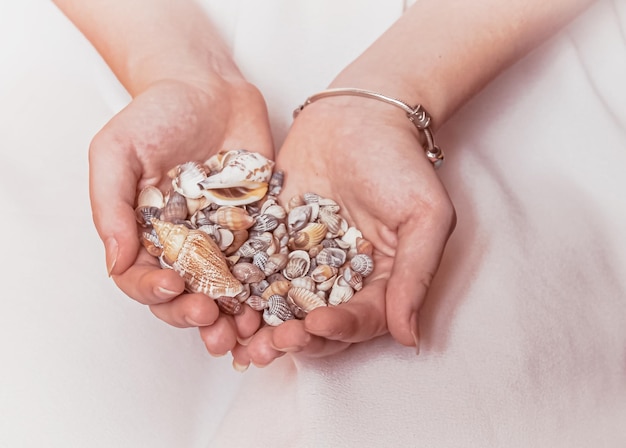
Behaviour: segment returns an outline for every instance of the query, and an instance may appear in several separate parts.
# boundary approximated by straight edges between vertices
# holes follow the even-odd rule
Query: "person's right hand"
[[[134,208],[137,194],[145,185],[156,185],[165,191],[169,188],[170,180],[166,173],[178,164],[191,160],[204,161],[222,149],[246,149],[258,152],[269,158],[273,158],[273,148],[265,103],[258,89],[244,81],[227,81],[220,78],[205,81],[201,84],[176,80],[165,80],[154,83],[134,98],[128,106],[110,120],[92,141],[89,154],[90,170],[90,194],[94,223],[105,246],[107,270],[119,288],[133,299],[148,305],[157,317],[176,327],[198,326],[208,350],[213,355],[225,354],[235,346],[237,339],[251,336],[259,328],[260,315],[246,306],[244,314],[235,318],[221,314],[215,302],[204,295],[184,293],[184,281],[175,271],[160,268],[158,260],[147,253],[139,242]]]

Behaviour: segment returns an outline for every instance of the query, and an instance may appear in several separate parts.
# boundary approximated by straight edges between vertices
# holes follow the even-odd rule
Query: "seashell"
[[[267,313],[277,317],[284,322],[284,321],[294,319],[295,317],[288,302],[283,296],[276,294],[267,297],[268,305],[266,309]]]
[[[324,281],[317,284],[317,290],[320,291],[325,292],[331,290],[334,285],[336,279],[338,275],[335,275],[330,278]]]
[[[266,280],[271,284],[276,282],[280,282],[289,281],[284,277],[282,273],[278,272],[276,272],[266,277]]]
[[[216,243],[219,246],[221,242],[221,233],[219,232],[220,228],[218,225],[211,224],[207,225],[202,225],[196,229],[205,233],[211,237]],[[220,250],[222,250],[221,247]]]
[[[226,314],[231,315],[237,315],[243,313],[243,305],[236,297],[221,296],[215,299],[220,310]]]
[[[342,237],[341,237],[340,241],[342,241],[351,247],[356,247],[356,239],[358,238],[362,238],[363,236],[362,234],[357,228],[353,227],[349,227]]]
[[[266,263],[264,270],[265,275],[268,276],[285,268],[287,264],[288,260],[288,255],[280,252],[274,254],[269,257]]]
[[[240,205],[249,204],[260,200],[266,195],[275,162],[266,158],[261,154],[241,149],[232,151],[220,152],[206,162],[212,171],[211,175],[199,183],[203,195],[212,201],[220,205]]]
[[[288,255],[288,261],[285,267],[282,271],[285,278],[289,280],[299,277],[303,276],[308,273],[310,266],[310,258],[307,252],[300,250],[295,250]]]
[[[262,272],[265,270],[266,264],[268,260],[270,255],[266,252],[260,252],[254,254],[253,259],[253,264],[259,268]]]
[[[272,231],[277,227],[279,223],[277,218],[275,216],[268,214],[262,214],[255,218],[255,223],[250,230],[259,231],[261,232]]]
[[[244,303],[251,294],[251,289],[249,285],[250,284],[245,284],[244,283],[242,292],[236,295],[235,297],[240,303]]]
[[[203,293],[214,299],[223,296],[233,297],[242,292],[243,286],[231,273],[224,255],[214,241],[202,231],[191,230],[182,225],[178,225],[155,219],[153,219],[153,226],[163,249],[162,257],[164,262],[171,266],[185,281],[188,290]]]
[[[373,260],[369,255],[363,254],[357,254],[351,259],[350,264],[351,268],[356,272],[360,274],[364,277],[370,275],[374,268],[374,264]]]
[[[202,198],[202,190],[199,186],[199,183],[203,181],[208,177],[204,167],[196,162],[191,161],[182,164],[177,167],[168,174],[176,174],[172,180],[172,189],[187,198],[194,199]]]
[[[331,211],[329,207],[322,207],[319,212],[319,222],[325,224],[332,238],[343,235],[347,229],[347,222],[339,215],[335,212]]]
[[[311,192],[305,192],[302,197],[303,197],[304,202],[307,204],[318,204],[321,198],[318,194]]]
[[[220,250],[225,251],[234,241],[234,237],[235,239],[233,232],[227,229],[223,228],[219,228],[218,231],[219,237],[219,241],[218,245],[220,249]]]
[[[288,291],[287,300],[304,312],[307,313],[318,307],[327,306],[326,302],[319,296],[315,293],[305,288],[297,287],[293,287]]]
[[[251,295],[256,295],[261,296],[264,291],[269,287],[269,282],[266,280],[262,280],[259,282],[250,284],[251,291]]]
[[[190,198],[186,197],[186,201],[188,210],[188,214],[191,215],[195,214],[197,211],[205,209],[211,205],[211,202],[203,196],[199,198]]]
[[[290,239],[288,247],[293,250],[303,250],[307,251],[313,247],[321,243],[321,242],[325,237],[327,230],[326,224],[313,222],[308,224],[301,230],[296,233],[293,238]]]
[[[291,197],[289,201],[288,200],[288,205],[287,209],[290,211],[297,207],[306,205],[306,204],[302,196],[297,195],[292,197]]]
[[[317,244],[319,245],[314,246],[308,250],[309,255],[313,260],[319,253],[324,247],[323,248],[322,244]]]
[[[161,209],[153,206],[138,206],[135,210],[136,218],[141,227],[147,228],[152,226],[151,221],[154,218],[159,218],[161,213]]]
[[[287,224],[289,232],[293,232],[298,231],[305,227],[311,220],[312,208],[308,205],[303,205],[294,208],[288,213],[287,220]]]
[[[164,207],[165,202],[163,194],[160,189],[154,186],[147,186],[140,191],[137,200],[137,207],[155,207],[160,209]]]
[[[338,204],[333,200],[329,198],[320,198],[318,202],[320,207],[325,207],[330,208],[338,212],[340,208]]]
[[[348,301],[352,298],[354,294],[354,290],[352,288],[345,280],[342,276],[338,276],[330,292],[328,297],[328,301],[329,305],[338,305],[344,303]]]
[[[349,267],[347,267],[343,273],[343,277],[346,282],[356,291],[360,291],[363,286],[363,277],[360,273],[356,272]]]
[[[161,212],[160,220],[170,222],[175,224],[179,224],[186,220],[188,215],[188,210],[184,196],[175,191],[171,191],[166,203]]]
[[[285,296],[291,287],[291,283],[285,280],[283,281],[276,281],[270,284],[262,293],[262,297],[266,299],[273,295],[278,295]]]
[[[275,170],[272,174],[269,183],[269,194],[274,196],[278,196],[282,189],[284,182],[284,172],[281,170]]]
[[[265,323],[270,326],[278,326],[280,325],[285,322],[277,316],[273,314],[271,314],[267,308],[263,311],[263,312],[262,316]]]
[[[239,249],[248,239],[249,234],[247,230],[243,229],[239,230],[232,230],[233,237],[233,241],[229,247],[224,250],[225,255],[229,256],[235,254]]]
[[[326,264],[335,267],[341,267],[345,263],[347,256],[345,252],[341,249],[337,248],[325,248],[317,255],[316,260],[318,264]]]
[[[190,215],[191,214],[190,221],[196,228],[200,228],[201,226],[208,225],[213,225],[213,223],[208,219],[208,215],[206,214],[205,210],[198,210],[192,213],[191,212],[191,210],[189,210]]]
[[[299,277],[291,279],[292,288],[298,287],[300,288],[304,288],[309,290],[315,292],[317,286],[314,280],[309,276],[301,276],[303,277]]]
[[[338,248],[340,247],[336,239],[332,238],[325,238],[321,243],[324,248]]]
[[[360,237],[356,237],[356,249],[358,254],[364,254],[369,256],[372,257],[373,255],[374,248],[372,243],[364,238]]]
[[[265,233],[263,234],[257,235],[247,240],[239,249],[236,253],[243,257],[252,258],[256,253],[264,251],[268,248],[272,241],[273,237],[271,233]]]
[[[338,272],[338,268],[325,264],[320,264],[311,272],[310,276],[315,282],[320,283],[332,278],[336,276]]]
[[[214,223],[231,230],[246,230],[253,226],[255,221],[253,217],[248,214],[245,209],[233,206],[222,206],[216,210],[208,213],[208,218]]]
[[[269,305],[268,300],[264,299],[258,295],[253,294],[248,297],[245,302],[249,306],[256,311],[261,311],[268,307]]]
[[[286,210],[282,206],[277,204],[273,204],[264,209],[260,210],[263,214],[268,215],[275,217],[278,221],[282,220],[286,218],[287,214]]]
[[[270,244],[266,250],[264,251],[269,255],[267,256],[272,255],[275,253],[279,252],[281,248],[279,240],[276,237],[272,236]]]
[[[162,253],[163,249],[153,228],[149,230],[151,231],[146,231],[142,232],[142,236],[141,240],[142,244],[149,254],[155,257],[159,257]]]
[[[231,271],[234,277],[242,283],[244,284],[255,283],[259,282],[265,278],[264,274],[259,267],[251,263],[238,263],[232,267]]]

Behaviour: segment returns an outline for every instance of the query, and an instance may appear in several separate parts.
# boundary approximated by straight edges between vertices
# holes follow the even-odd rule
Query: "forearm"
[[[201,85],[206,84],[213,75],[227,79],[236,79],[242,77],[230,56],[227,48],[200,7],[192,0],[54,0],[58,7],[68,16],[99,52],[124,86],[133,96],[143,91],[152,83],[166,79],[178,79]]]
[[[463,0],[418,0],[396,23],[356,60],[341,73],[333,83],[332,87],[357,87],[374,90],[396,96],[410,103],[422,103],[432,115],[435,126],[441,125],[462,105],[505,69],[530,51],[588,6],[593,0],[482,0],[471,2]]]

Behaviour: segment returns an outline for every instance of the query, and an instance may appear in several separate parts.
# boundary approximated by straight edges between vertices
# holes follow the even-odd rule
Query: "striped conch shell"
[[[198,183],[203,195],[209,200],[219,205],[244,205],[258,201],[266,195],[274,166],[274,162],[266,158],[261,154],[241,149],[230,151],[223,151],[210,158],[205,164],[212,172],[207,178]]]
[[[160,243],[163,247],[162,257],[164,262],[171,267],[185,280],[186,286],[189,291],[203,293],[214,299],[221,297],[235,297],[243,291],[244,287],[231,273],[224,255],[212,238],[202,231],[189,229],[183,225],[178,225],[153,218],[152,223]]]

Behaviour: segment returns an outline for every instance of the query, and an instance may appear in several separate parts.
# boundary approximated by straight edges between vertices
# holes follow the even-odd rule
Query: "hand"
[[[156,82],[140,94],[96,135],[90,147],[90,194],[95,225],[105,246],[108,271],[118,286],[130,297],[149,306],[156,316],[169,324],[179,327],[199,326],[208,350],[213,354],[225,354],[235,346],[237,337],[248,337],[259,327],[260,317],[250,309],[237,318],[221,315],[214,301],[201,294],[185,294],[183,279],[173,271],[160,269],[158,260],[147,253],[138,240],[134,207],[137,193],[146,185],[157,185],[164,191],[169,190],[170,180],[165,173],[178,164],[191,160],[204,161],[219,150],[245,148],[259,152],[269,158],[273,158],[273,149],[264,100],[256,88],[243,81],[213,79],[202,85],[172,80]]]
[[[367,99],[348,97],[334,97],[316,102],[304,109],[296,120],[277,158],[277,165],[287,173],[282,199],[286,201],[293,195],[311,191],[337,201],[342,208],[341,212],[375,247],[375,270],[367,279],[365,287],[347,303],[334,307],[322,307],[313,311],[302,321],[289,321],[277,327],[263,327],[250,341],[246,349],[234,352],[236,363],[243,364],[250,360],[257,365],[265,365],[285,352],[299,351],[310,355],[321,356],[343,350],[352,343],[365,341],[390,332],[397,341],[408,346],[419,346],[419,311],[440,261],[444,247],[455,223],[454,209],[444,188],[419,143],[417,131],[402,112],[388,105]]]

